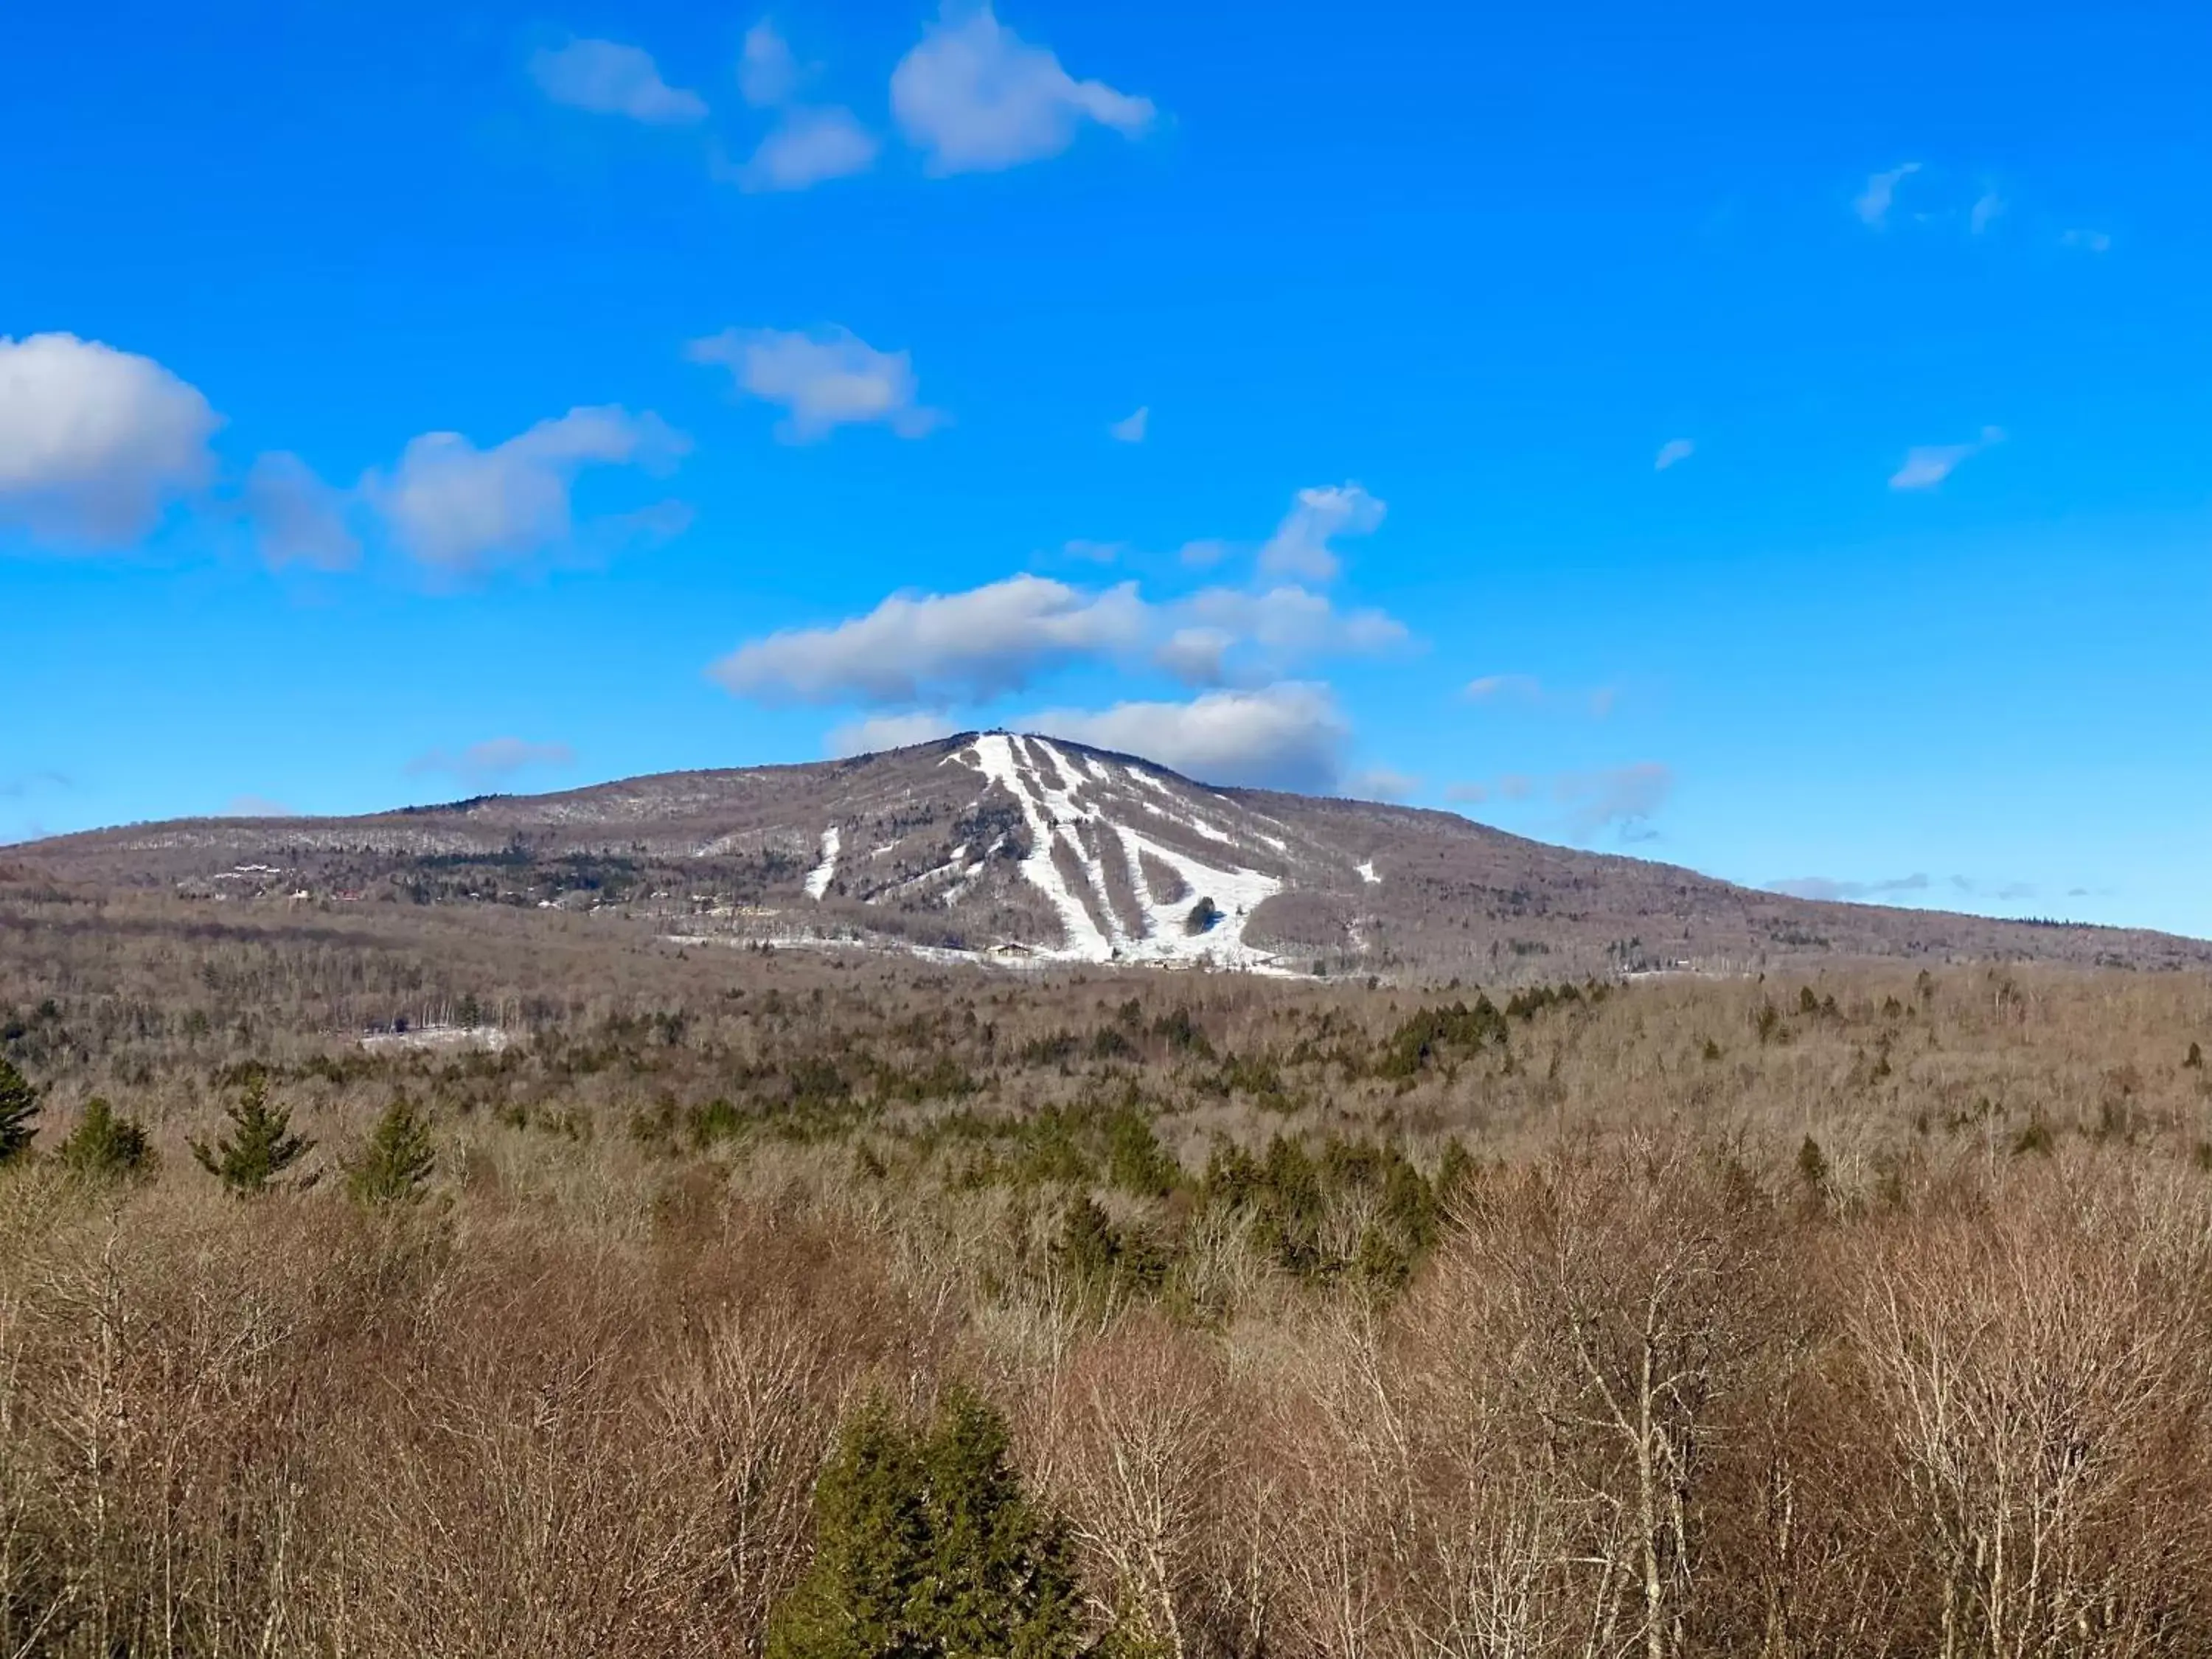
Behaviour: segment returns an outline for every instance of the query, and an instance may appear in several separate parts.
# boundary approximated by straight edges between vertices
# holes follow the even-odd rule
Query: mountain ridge
[[[1430,808],[1208,785],[1140,757],[1028,732],[975,732],[842,760],[651,774],[537,795],[495,793],[349,817],[185,818],[88,831],[9,848],[12,863],[52,878],[217,899],[514,904],[615,913],[685,943],[846,945],[976,959],[1499,979],[1667,970],[1759,971],[1799,957],[1841,956],[2212,969],[2212,943],[2151,932],[1796,898],[1730,884],[1673,865],[1538,842]]]

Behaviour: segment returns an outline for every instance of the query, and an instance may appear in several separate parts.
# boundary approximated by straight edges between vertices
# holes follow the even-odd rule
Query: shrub
[[[1066,1534],[1059,1521],[1030,1500],[1010,1460],[1008,1430],[997,1413],[965,1389],[953,1390],[927,1435],[917,1435],[879,1401],[854,1418],[817,1486],[816,1553],[806,1574],[777,1609],[768,1638],[769,1659],[915,1659],[991,1655],[1016,1659],[1056,1659],[1079,1650],[1079,1605]]]
[[[232,1194],[243,1197],[263,1194],[313,1147],[313,1141],[291,1133],[289,1109],[270,1105],[265,1076],[257,1073],[246,1082],[239,1101],[227,1113],[231,1132],[212,1146],[198,1139],[190,1143],[196,1159]],[[313,1184],[312,1176],[301,1186]]]
[[[38,1092],[7,1059],[0,1056],[0,1165],[14,1161],[27,1152],[36,1132],[36,1119],[40,1111]]]
[[[115,1179],[150,1171],[154,1158],[144,1127],[134,1119],[118,1115],[105,1097],[95,1097],[88,1102],[79,1123],[57,1150],[60,1161],[70,1171],[91,1179]]]
[[[347,1191],[356,1201],[374,1206],[418,1201],[435,1170],[435,1156],[428,1121],[404,1095],[396,1096],[378,1121],[358,1159],[347,1169]]]

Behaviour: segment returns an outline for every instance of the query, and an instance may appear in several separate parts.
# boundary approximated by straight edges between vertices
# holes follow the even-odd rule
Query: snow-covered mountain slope
[[[331,906],[384,902],[518,904],[635,920],[662,938],[735,943],[849,943],[978,961],[1152,964],[1274,972],[1381,973],[1490,982],[1659,969],[1746,972],[1825,955],[2122,963],[2136,966],[2212,968],[2212,945],[2154,934],[1801,901],[1737,887],[1679,868],[1529,842],[1447,814],[1358,801],[1210,787],[1144,760],[1036,736],[993,731],[844,761],[642,777],[541,797],[490,797],[354,818],[191,820],[96,832],[9,849],[0,877],[162,889],[210,903],[252,898]]]

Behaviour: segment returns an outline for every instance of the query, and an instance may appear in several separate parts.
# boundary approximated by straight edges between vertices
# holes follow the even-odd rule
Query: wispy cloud
[[[1520,673],[1500,673],[1481,676],[1468,683],[1462,694],[1471,702],[1492,705],[1515,704],[1534,708],[1583,712],[1597,720],[1610,715],[1619,702],[1619,689],[1605,685],[1586,691],[1562,691],[1548,687],[1536,677]]]
[[[1469,700],[1482,702],[1534,702],[1540,700],[1543,695],[1543,685],[1536,678],[1524,674],[1507,673],[1482,676],[1469,682],[1464,689],[1464,694]]]
[[[1916,447],[1909,450],[1902,464],[1887,482],[1892,490],[1911,491],[1932,489],[1943,483],[1960,465],[2003,441],[2006,434],[2000,428],[1984,427],[1977,441],[1960,444]]]
[[[1677,438],[1668,441],[1662,446],[1656,455],[1654,465],[1655,471],[1664,471],[1691,458],[1695,452],[1695,444],[1691,439]]]
[[[1133,444],[1143,442],[1147,435],[1150,406],[1140,406],[1130,415],[1110,424],[1108,429],[1110,436],[1121,442]]]
[[[1333,544],[1337,538],[1370,534],[1383,520],[1388,507],[1356,483],[1300,489],[1291,507],[1258,555],[1258,564],[1262,572],[1328,581],[1340,573],[1341,561]]]
[[[908,142],[924,153],[927,170],[937,175],[1001,169],[1058,155],[1068,149],[1085,124],[1097,124],[1133,137],[1148,127],[1157,113],[1150,100],[1121,92],[1098,80],[1075,81],[1050,50],[1026,43],[997,20],[991,5],[947,0],[943,10],[895,69],[890,87],[893,114]]]
[[[574,763],[574,752],[567,744],[532,742],[513,737],[501,737],[474,744],[457,752],[434,749],[409,762],[404,770],[410,775],[451,775],[473,787],[481,787],[505,780],[523,770],[536,768],[562,768]]]
[[[263,795],[248,793],[232,797],[225,805],[220,815],[226,817],[247,818],[283,818],[298,816],[288,805]]]
[[[690,440],[650,412],[635,415],[618,406],[577,408],[485,450],[457,432],[433,432],[410,441],[389,473],[372,473],[362,481],[362,494],[384,519],[404,552],[425,564],[451,574],[472,574],[567,544],[575,534],[570,495],[576,474],[589,465],[634,465],[664,473],[690,450]],[[665,533],[688,521],[688,513],[671,503],[634,520],[635,529]]]
[[[2002,197],[1994,189],[1988,189],[1978,197],[1969,212],[1969,233],[1977,236],[1983,234],[2006,210],[2008,204]]]
[[[842,425],[882,424],[905,439],[923,437],[946,419],[941,411],[921,405],[909,352],[878,350],[848,329],[835,325],[806,331],[734,328],[690,343],[685,350],[690,361],[727,368],[739,391],[787,410],[778,434],[799,444],[817,441]]]
[[[1899,188],[1905,179],[1921,171],[1921,163],[1909,161],[1898,167],[1870,175],[1862,193],[1854,200],[1854,210],[1863,223],[1875,230],[1886,228]]]
[[[576,39],[561,46],[540,48],[528,60],[528,72],[546,96],[555,102],[596,113],[620,116],[648,125],[690,125],[705,119],[708,106],[696,92],[671,86],[664,80],[652,55],[641,48],[606,39]]]
[[[1510,773],[1491,780],[1463,781],[1448,785],[1443,792],[1447,799],[1464,805],[1523,804],[1547,800],[1565,813],[1555,824],[1571,839],[1587,842],[1609,831],[1626,843],[1656,839],[1658,833],[1652,822],[1671,798],[1676,781],[1673,769],[1658,762],[1643,762],[1620,767],[1538,776]]]
[[[2111,236],[2105,232],[2082,228],[2071,228],[2065,231],[2060,238],[2061,245],[2066,247],[2094,254],[2102,254],[2110,251],[2112,242]]]
[[[1862,902],[1924,894],[1932,884],[1925,873],[1916,873],[1902,877],[1875,880],[1856,880],[1814,876],[1780,879],[1765,884],[1765,890],[1791,897],[1826,902]]]
[[[779,110],[777,120],[745,162],[734,167],[717,162],[716,173],[750,191],[794,191],[866,171],[874,164],[881,143],[847,106],[804,104],[796,99],[803,74],[785,40],[765,17],[747,31],[738,71],[739,88],[746,101],[756,107]]]
[[[1424,781],[1420,777],[1391,767],[1377,765],[1355,770],[1344,781],[1344,792],[1356,798],[1393,803],[1405,802],[1420,791]]]
[[[950,736],[957,729],[950,719],[933,712],[911,713],[869,716],[836,726],[828,735],[824,748],[832,757],[839,758],[903,748]]]

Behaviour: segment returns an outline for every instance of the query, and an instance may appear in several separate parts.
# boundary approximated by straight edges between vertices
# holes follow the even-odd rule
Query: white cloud
[[[1200,538],[1185,542],[1178,551],[1179,560],[1186,566],[1202,568],[1218,563],[1230,551],[1227,543],[1218,538]]]
[[[573,764],[574,752],[566,744],[532,742],[512,737],[501,737],[475,744],[456,753],[436,749],[411,760],[404,769],[411,775],[441,774],[453,776],[469,784],[479,786],[501,780],[525,769],[541,767],[557,768]]]
[[[648,125],[687,125],[702,120],[708,113],[706,103],[696,93],[665,83],[652,56],[640,47],[600,39],[577,39],[562,46],[541,48],[529,58],[528,70],[543,92],[553,101],[597,113],[623,116]]]
[[[742,646],[708,672],[732,692],[775,702],[899,703],[987,698],[1023,687],[1047,669],[1083,657],[1131,653],[1140,646],[1146,628],[1146,607],[1132,583],[1094,595],[1048,578],[1023,574],[966,592],[946,595],[893,595],[867,614],[828,628],[787,630]]]
[[[1134,444],[1143,442],[1146,438],[1149,418],[1149,406],[1140,406],[1129,416],[1110,424],[1108,429],[1110,436],[1121,442]]]
[[[347,568],[358,562],[362,545],[345,520],[348,495],[325,483],[299,456],[285,452],[272,452],[258,457],[250,468],[243,488],[242,507],[257,536],[265,560],[274,567],[296,562],[326,569]]]
[[[1654,467],[1655,471],[1663,471],[1691,458],[1695,451],[1694,441],[1686,438],[1677,438],[1664,443],[1658,451],[1655,459]]]
[[[904,714],[872,716],[840,725],[829,732],[824,747],[832,757],[842,758],[920,744],[952,735],[958,729],[945,717],[925,711]]]
[[[1125,94],[1096,80],[1076,82],[1049,50],[1028,45],[997,21],[991,5],[946,0],[943,11],[896,66],[890,85],[893,112],[908,142],[926,153],[927,171],[939,175],[1003,168],[1060,154],[1070,146],[1084,122],[1091,120],[1132,136],[1149,125],[1156,112],[1149,100]]]
[[[1206,588],[1163,610],[1179,625],[1169,645],[1185,640],[1183,647],[1158,659],[1164,667],[1204,663],[1204,651],[1194,649],[1191,641],[1222,640],[1224,653],[1233,646],[1247,653],[1271,676],[1303,659],[1328,654],[1374,654],[1407,645],[1411,636],[1403,624],[1376,609],[1338,612],[1328,598],[1292,584],[1255,592],[1223,587]],[[1215,684],[1223,677],[1217,653],[1212,673],[1178,675],[1190,684]]]
[[[454,572],[473,570],[562,544],[573,535],[571,488],[577,472],[590,465],[633,465],[663,471],[690,449],[689,440],[649,412],[634,416],[618,406],[576,408],[488,450],[478,450],[459,433],[433,432],[410,441],[390,476],[371,473],[362,487],[404,550],[421,562]],[[635,521],[642,528],[664,530],[681,520],[662,508]]]
[[[787,101],[797,88],[799,69],[789,47],[769,19],[763,17],[750,27],[744,37],[738,73],[740,89],[746,101],[756,107],[775,106]]]
[[[1326,597],[1291,585],[1255,592],[1216,586],[1163,604],[1147,601],[1133,581],[1096,592],[1028,574],[951,594],[895,594],[866,614],[829,627],[789,630],[747,642],[709,671],[733,693],[776,702],[943,706],[1017,690],[1054,669],[1085,659],[1133,665],[1143,659],[1191,687],[1265,683],[1314,657],[1387,653],[1411,641],[1404,624],[1375,609],[1339,611]]]
[[[884,423],[902,437],[921,437],[944,421],[942,412],[921,405],[908,352],[879,352],[845,328],[832,326],[809,332],[733,329],[690,343],[686,354],[692,362],[725,366],[744,392],[786,409],[787,417],[778,430],[787,441],[804,442],[819,440],[842,424]]]
[[[1995,426],[1984,428],[1976,441],[1960,444],[1916,447],[1909,450],[1901,465],[1888,481],[1891,489],[1903,491],[1929,490],[1941,484],[1961,464],[2004,440],[2005,434]]]
[[[2004,212],[2008,204],[1997,191],[1992,189],[1984,191],[1973,203],[1969,214],[1969,230],[1971,234],[1980,236]]]
[[[1023,720],[1023,729],[1140,757],[1211,784],[1321,792],[1336,787],[1350,729],[1326,686],[1291,683],[1254,690],[1211,690],[1189,702],[1127,702],[1098,711],[1048,710]]]
[[[2060,239],[2062,246],[2097,254],[2108,252],[2112,246],[2112,239],[2108,234],[2100,231],[2076,228],[2065,231]]]
[[[819,108],[793,107],[785,113],[744,165],[725,174],[750,191],[801,191],[827,180],[863,173],[873,165],[880,148],[878,140],[846,107],[833,106]]]
[[[1878,229],[1886,228],[1898,188],[1905,179],[1921,170],[1921,163],[1905,162],[1895,168],[1870,174],[1864,190],[1854,203],[1855,210],[1863,222],[1870,228]]]
[[[222,422],[200,392],[152,359],[65,333],[44,333],[21,339],[0,337],[0,525],[13,525],[57,541],[100,545],[127,544],[152,529],[168,502],[204,485],[214,469],[209,439]]]
[[[1370,534],[1382,521],[1387,506],[1354,482],[1340,485],[1304,489],[1297,493],[1293,506],[1259,554],[1259,568],[1268,574],[1303,576],[1324,582],[1336,576],[1341,563],[1331,543],[1335,537]]]

